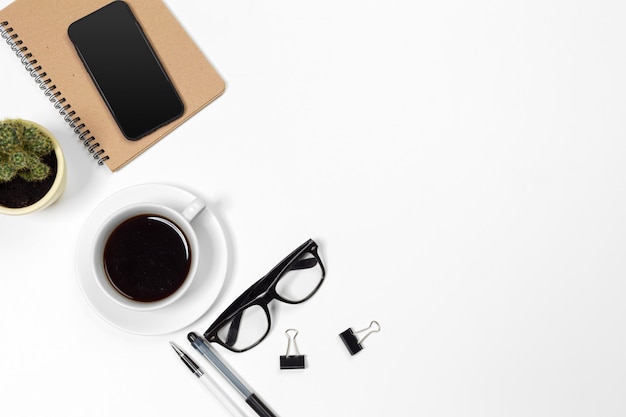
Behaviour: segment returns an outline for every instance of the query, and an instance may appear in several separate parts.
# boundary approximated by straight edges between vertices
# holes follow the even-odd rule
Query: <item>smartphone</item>
[[[68,35],[75,47],[79,56],[123,134],[128,140],[135,141],[182,116],[184,107],[180,97],[127,3],[123,1],[115,1],[72,23],[68,28]]]

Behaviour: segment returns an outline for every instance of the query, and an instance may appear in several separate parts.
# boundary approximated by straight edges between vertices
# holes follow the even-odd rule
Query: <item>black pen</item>
[[[205,340],[193,332],[188,333],[188,339],[193,347],[205,357],[236,389],[243,397],[248,405],[261,417],[276,417],[268,407],[249,389],[242,382],[223,362],[213,351]]]
[[[173,342],[170,341],[170,344],[183,362],[190,370],[222,404],[235,417],[246,417],[246,415],[233,400],[233,399],[229,397],[219,385],[205,373],[203,369],[198,365],[178,346]]]

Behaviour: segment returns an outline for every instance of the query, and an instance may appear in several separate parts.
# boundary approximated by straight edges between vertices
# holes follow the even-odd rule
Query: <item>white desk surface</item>
[[[318,240],[328,271],[326,282],[315,297],[301,306],[276,306],[272,332],[262,344],[246,354],[217,351],[280,416],[622,416],[626,414],[626,278],[626,123],[625,5],[616,1],[426,2],[319,1],[308,3],[271,0],[267,2],[166,2],[227,81],[226,94],[116,174],[95,165],[8,48],[0,45],[0,116],[34,119],[60,137],[69,165],[68,187],[61,200],[47,210],[25,217],[0,217],[0,416],[227,415],[179,361],[167,342],[174,340],[208,368],[186,341],[187,331],[202,332],[232,299],[308,237]],[[161,336],[138,336],[117,330],[96,316],[79,291],[75,269],[75,243],[86,218],[101,201],[127,186],[157,181],[193,190],[216,206],[231,235],[234,259],[224,291],[208,313],[185,329]],[[305,371],[279,371],[278,358],[286,349],[285,329],[297,327],[300,351],[308,356]],[[373,319],[383,328],[364,342],[365,350],[351,358],[337,335],[348,327],[364,328]]]

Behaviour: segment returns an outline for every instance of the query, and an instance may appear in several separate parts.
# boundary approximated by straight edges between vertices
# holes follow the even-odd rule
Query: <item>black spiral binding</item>
[[[34,79],[49,100],[64,118],[64,119],[79,137],[89,152],[97,161],[100,166],[109,158],[98,142],[95,142],[95,138],[86,127],[85,124],[80,122],[80,119],[62,94],[53,83],[41,66],[37,65],[37,61],[19,38],[18,34],[9,25],[9,21],[2,21],[0,24],[0,37],[5,40],[21,61],[25,68]]]

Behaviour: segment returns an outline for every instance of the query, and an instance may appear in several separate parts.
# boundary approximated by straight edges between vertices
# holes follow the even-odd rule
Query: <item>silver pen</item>
[[[173,342],[170,341],[170,344],[183,362],[190,370],[203,384],[220,402],[234,417],[247,417],[247,416],[240,407],[236,404],[232,398],[228,396],[218,384],[206,374],[204,370],[198,365],[177,345]]]
[[[241,395],[245,401],[256,413],[259,417],[276,417],[272,410],[253,392],[247,387],[221,359],[217,355],[209,346],[205,339],[199,336],[195,332],[190,332],[187,337],[193,347],[208,360]]]

